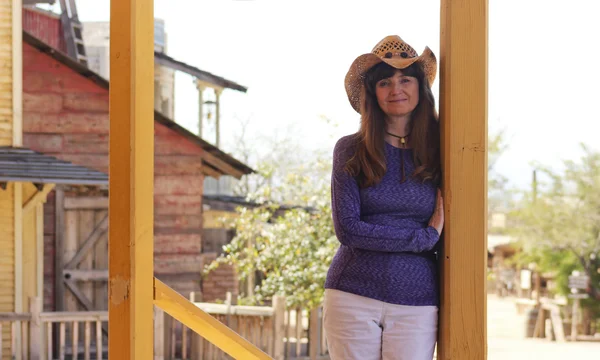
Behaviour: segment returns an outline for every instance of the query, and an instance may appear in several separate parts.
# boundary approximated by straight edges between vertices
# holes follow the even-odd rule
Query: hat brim
[[[345,86],[348,98],[353,108],[360,113],[360,98],[364,81],[365,74],[374,66],[382,62],[400,70],[407,68],[416,62],[420,62],[423,68],[427,82],[430,88],[435,80],[437,72],[437,59],[429,47],[426,47],[420,56],[412,58],[381,58],[373,53],[369,53],[361,55],[355,59],[346,75],[345,82]]]

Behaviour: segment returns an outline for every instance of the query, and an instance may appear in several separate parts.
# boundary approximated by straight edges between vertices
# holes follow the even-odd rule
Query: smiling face
[[[391,77],[380,79],[375,85],[375,94],[379,105],[382,111],[390,118],[409,116],[416,107],[419,102],[419,83],[416,77],[404,75],[401,70],[397,70]]]

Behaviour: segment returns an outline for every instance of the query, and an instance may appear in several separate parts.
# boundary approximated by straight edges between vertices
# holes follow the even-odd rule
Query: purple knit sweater
[[[356,180],[344,171],[345,162],[355,153],[351,134],[340,139],[334,148],[332,182],[332,209],[335,232],[341,245],[333,260],[327,275],[325,288],[335,289],[394,304],[420,306],[439,304],[437,265],[434,249],[440,237],[436,229],[427,224],[435,209],[436,187],[430,182],[423,183],[409,176],[405,182],[401,182],[401,162],[403,157],[406,175],[410,175],[415,170],[411,150],[402,150],[386,143],[385,152],[387,171],[378,185],[359,190]]]

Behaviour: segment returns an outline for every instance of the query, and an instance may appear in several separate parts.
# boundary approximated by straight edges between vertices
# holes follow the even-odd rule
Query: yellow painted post
[[[110,189],[109,210],[109,359],[144,360],[153,358],[153,197],[154,156],[153,81],[154,77],[153,36],[153,0],[111,0],[110,45],[110,144],[109,183]]]
[[[487,211],[487,130],[488,0],[441,0],[440,77],[440,110],[442,130],[442,143],[446,218],[442,264],[442,299],[440,317],[440,332],[438,348],[438,360],[465,359],[479,360],[487,358],[486,299],[487,235],[486,217]]]

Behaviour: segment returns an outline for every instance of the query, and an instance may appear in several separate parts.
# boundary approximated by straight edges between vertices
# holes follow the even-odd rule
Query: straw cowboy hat
[[[423,68],[428,85],[431,87],[435,79],[437,70],[437,63],[436,58],[432,51],[427,46],[420,57],[413,48],[402,40],[399,36],[392,35],[386,37],[377,44],[370,53],[361,55],[354,60],[345,78],[345,87],[350,103],[355,110],[360,113],[360,98],[364,84],[364,78],[369,69],[378,64],[384,62],[393,67],[399,69],[404,69],[416,62],[420,62]]]

